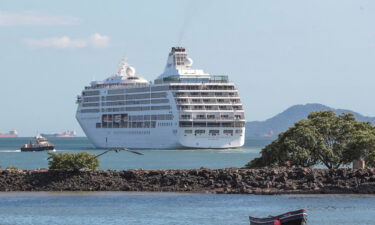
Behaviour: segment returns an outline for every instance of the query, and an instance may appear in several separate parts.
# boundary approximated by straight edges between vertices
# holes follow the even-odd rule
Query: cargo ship
[[[46,138],[73,138],[77,136],[75,131],[73,131],[67,130],[67,131],[52,133],[43,133],[39,135]]]
[[[18,137],[18,132],[15,130],[11,130],[13,131],[9,131],[8,133],[0,133],[0,138],[13,138]]]

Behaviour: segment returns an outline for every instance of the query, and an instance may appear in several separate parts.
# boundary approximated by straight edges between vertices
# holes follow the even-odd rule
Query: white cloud
[[[91,35],[91,38],[90,36],[92,46],[96,48],[104,48],[108,47],[110,38],[108,36],[102,35],[98,33],[94,33],[96,34]]]
[[[75,17],[67,16],[59,16],[43,15],[32,11],[16,12],[10,12],[0,11],[0,26],[6,26],[29,25],[71,25],[78,24],[80,23],[80,19]]]
[[[67,36],[49,38],[37,39],[27,39],[23,41],[30,47],[33,48],[56,48],[63,49],[72,48],[70,49],[77,48],[83,48],[87,47],[100,48],[105,48],[109,46],[109,42],[110,38],[108,36],[102,35],[98,33],[96,33],[85,39],[74,39]]]

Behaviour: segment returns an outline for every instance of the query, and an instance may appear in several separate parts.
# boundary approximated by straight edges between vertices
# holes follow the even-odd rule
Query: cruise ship
[[[89,140],[98,148],[109,148],[122,147],[144,149],[152,149],[209,148],[218,149],[239,147],[244,145],[245,137],[245,123],[244,110],[237,90],[234,84],[228,80],[228,75],[212,75],[201,70],[192,68],[193,60],[189,58],[186,49],[182,47],[172,47],[163,73],[152,82],[148,81],[141,76],[135,73],[135,69],[125,61],[121,62],[119,71],[115,74],[102,81],[92,81],[77,97],[77,107],[76,118]]]

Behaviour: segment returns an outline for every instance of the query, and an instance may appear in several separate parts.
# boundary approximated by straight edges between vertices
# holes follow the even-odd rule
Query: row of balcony
[[[170,90],[194,90],[192,91],[199,90],[235,90],[237,89],[233,86],[235,85],[171,85],[170,88]]]
[[[182,114],[178,117],[182,120],[244,120],[245,118],[243,114],[236,114],[232,115],[224,114],[198,114],[194,115],[188,114]]]
[[[245,126],[245,122],[198,122],[184,121],[180,121],[179,123],[179,127],[229,127],[243,127]]]
[[[174,92],[174,97],[237,97],[239,96],[237,92]]]
[[[220,111],[232,111],[243,110],[243,109],[242,105],[177,105],[177,109],[181,111],[197,110]]]
[[[177,98],[176,101],[177,104],[241,104],[241,103],[240,99],[217,99],[215,98],[209,99],[191,98],[193,99],[183,98]]]

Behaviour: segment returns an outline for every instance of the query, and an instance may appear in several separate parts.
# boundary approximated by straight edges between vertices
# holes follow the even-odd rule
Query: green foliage
[[[9,165],[9,167],[8,165],[6,169],[9,170],[15,170],[19,169],[14,166],[13,165]]]
[[[246,166],[248,168],[270,167],[283,166],[287,162],[293,166],[310,167],[318,164],[322,164],[329,168],[339,168],[340,166],[347,165],[357,159],[364,159],[368,166],[375,167],[375,128],[369,123],[356,121],[352,114],[344,114],[337,116],[331,111],[312,112],[306,120],[302,120],[296,123],[285,132],[281,133],[276,140],[261,150],[261,158],[257,158],[249,162]]]
[[[60,154],[52,153],[47,153],[51,156],[48,158],[49,162],[49,169],[58,170],[79,171],[77,170],[85,169],[96,170],[99,166],[99,161],[96,155],[94,155],[90,153],[84,152],[80,152],[82,153],[58,153]]]

